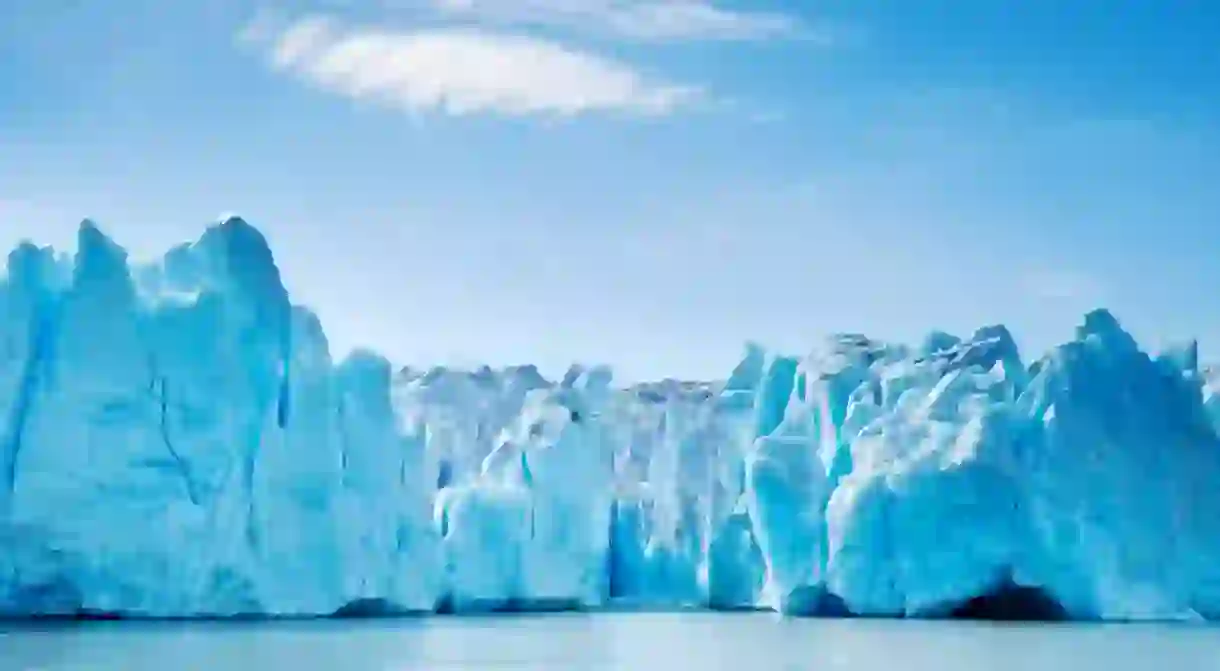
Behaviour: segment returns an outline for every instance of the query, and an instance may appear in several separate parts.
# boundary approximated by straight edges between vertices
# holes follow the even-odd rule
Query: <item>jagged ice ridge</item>
[[[1086,315],[1074,338],[1027,367],[1004,327],[986,327],[964,340],[937,331],[915,348],[846,335],[828,339],[806,358],[779,356],[752,345],[727,380],[715,383],[661,383],[616,389],[608,369],[574,367],[556,383],[531,368],[395,371],[385,359],[363,351],[335,364],[317,318],[290,302],[264,236],[240,219],[230,217],[148,267],[130,267],[125,251],[86,221],[73,259],[24,243],[10,254],[0,307],[0,614],[176,617],[602,606],[611,602],[778,610],[789,613],[934,617],[960,612],[983,599],[1035,595],[1055,614],[1082,619],[1220,618],[1220,376],[1200,369],[1194,345],[1151,358],[1105,310]]]

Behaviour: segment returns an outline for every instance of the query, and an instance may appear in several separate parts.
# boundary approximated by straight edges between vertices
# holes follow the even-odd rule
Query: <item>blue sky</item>
[[[1066,339],[1083,310],[1105,304],[1147,345],[1198,335],[1206,354],[1220,360],[1220,60],[1220,9],[1203,2],[1061,0],[722,2],[699,0],[315,0],[185,2],[66,0],[0,6],[0,245],[25,237],[70,248],[78,220],[89,215],[142,259],[198,234],[220,211],[238,211],[268,234],[293,297],[318,311],[337,352],[368,345],[403,363],[536,362],[553,372],[575,359],[611,362],[628,378],[721,375],[732,366],[745,339],[800,352],[822,334],[843,329],[910,341],[934,326],[961,333],[993,321],[1010,324],[1029,354]]]

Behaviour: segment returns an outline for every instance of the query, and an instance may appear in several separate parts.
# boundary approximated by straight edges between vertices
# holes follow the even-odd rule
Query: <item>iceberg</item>
[[[559,380],[547,380],[535,367],[398,369],[376,353],[359,351],[335,362],[318,318],[288,297],[267,240],[243,219],[229,216],[149,265],[136,264],[91,221],[82,223],[74,256],[23,243],[9,255],[0,301],[0,615],[156,617],[317,616],[636,606],[766,609],[797,615],[920,617],[999,616],[1101,620],[1220,619],[1220,371],[1201,367],[1195,343],[1151,356],[1104,309],[1087,313],[1072,339],[1027,365],[1007,328],[988,325],[963,339],[937,330],[913,346],[852,334],[831,336],[800,357],[751,344],[723,380],[615,385],[609,368],[574,366]]]

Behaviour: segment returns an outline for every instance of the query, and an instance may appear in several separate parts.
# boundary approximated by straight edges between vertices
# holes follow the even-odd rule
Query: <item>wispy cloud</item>
[[[640,115],[663,115],[695,101],[702,94],[698,88],[655,81],[628,64],[540,38],[498,34],[472,28],[442,28],[401,31],[377,27],[345,27],[328,18],[310,17],[279,26],[255,24],[242,37],[262,46],[273,69],[295,76],[331,93],[391,105],[410,112],[439,111],[453,115],[492,113],[513,116],[570,116],[592,112],[613,112]]]
[[[1098,280],[1082,273],[1066,270],[1035,269],[1028,272],[1022,277],[1022,286],[1026,293],[1038,299],[1051,300],[1096,301],[1102,298],[1103,288]]]
[[[714,0],[423,0],[431,10],[444,17],[486,23],[562,29],[600,33],[619,38],[654,41],[710,40],[725,41],[758,40],[797,35],[801,27],[794,17],[781,13],[727,9]],[[405,0],[407,5],[421,0]]]

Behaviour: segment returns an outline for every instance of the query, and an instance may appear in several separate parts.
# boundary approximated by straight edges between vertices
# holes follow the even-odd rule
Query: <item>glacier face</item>
[[[597,606],[612,603],[774,609],[790,613],[940,617],[1007,594],[1036,594],[1062,616],[1086,619],[1220,619],[1220,373],[1200,368],[1194,346],[1149,357],[1105,310],[1087,314],[1073,339],[1026,366],[1004,327],[985,327],[964,340],[936,331],[915,347],[855,335],[835,335],[803,357],[778,356],[752,344],[724,382],[663,382],[616,389],[606,368],[573,367],[560,381],[547,381],[535,368],[399,370],[367,351],[333,362],[319,320],[289,300],[266,242],[256,229],[231,217],[149,266],[137,267],[93,223],[83,223],[72,259],[26,244],[11,252],[0,301],[0,615],[113,614],[136,616],[326,615],[342,613]]]

